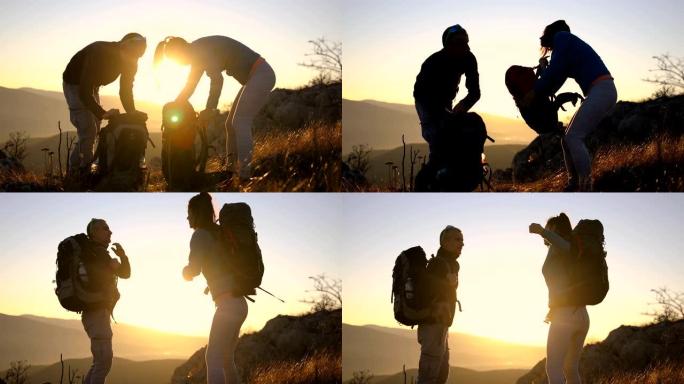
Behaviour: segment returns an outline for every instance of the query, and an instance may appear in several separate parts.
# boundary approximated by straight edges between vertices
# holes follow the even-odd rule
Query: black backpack
[[[568,296],[569,305],[595,305],[601,303],[605,298],[609,289],[608,269],[606,261],[606,253],[604,249],[604,229],[602,223],[598,220],[580,220],[574,229],[571,245],[571,259],[569,269],[569,276],[571,284]]]
[[[391,302],[393,302],[394,316],[399,323],[409,326],[415,326],[431,318],[431,303],[426,300],[426,293],[424,278],[426,273],[427,259],[424,251],[419,245],[402,251],[395,261],[392,276],[393,280],[392,287]]]
[[[55,281],[57,285],[55,289],[55,293],[62,307],[70,311],[77,312],[81,312],[95,304],[99,304],[110,300],[104,293],[90,291],[88,282],[89,280],[87,263],[85,261],[86,257],[83,252],[88,245],[88,239],[86,235],[81,233],[67,238],[58,244],[58,249],[56,262],[57,268],[56,277]]]
[[[436,134],[429,160],[421,169],[416,176],[416,191],[423,192],[471,192],[483,182],[483,171],[482,156],[485,142],[488,138],[486,126],[483,120],[477,113],[469,112],[464,114],[457,114],[445,113]]]
[[[149,139],[149,135],[146,125],[147,117],[143,114],[123,114],[113,117],[109,122],[100,132],[98,136],[98,143],[95,155],[97,162],[97,175],[104,189],[112,191],[130,191],[139,190],[143,183],[145,170],[144,162],[147,143]]]
[[[219,221],[222,240],[226,248],[228,269],[233,273],[237,286],[234,294],[247,296],[256,294],[256,290],[261,284],[264,272],[264,267],[261,250],[258,244],[258,236],[254,229],[254,224],[249,205],[242,202],[236,203],[224,204],[219,213]]]
[[[550,97],[535,97],[533,101],[529,106],[521,107],[519,104],[526,94],[533,89],[537,78],[534,68],[514,65],[507,70],[505,76],[505,83],[515,102],[526,124],[538,134],[553,133],[562,134],[562,125],[558,120],[558,109],[563,107],[563,103],[570,102],[575,105],[578,99],[584,99],[579,94],[568,92]]]
[[[177,102],[171,102],[164,105],[162,112],[162,172],[170,189],[177,190],[192,190],[197,175],[196,168],[197,159],[196,150],[196,141],[199,129],[198,115],[190,103],[186,101],[181,103]]]

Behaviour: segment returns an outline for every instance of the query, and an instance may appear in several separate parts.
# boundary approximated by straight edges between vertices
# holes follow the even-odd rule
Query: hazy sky
[[[401,251],[415,245],[421,245],[429,255],[437,252],[439,232],[448,224],[462,228],[465,245],[461,255],[458,294],[464,311],[457,314],[451,331],[468,333],[510,341],[541,345],[545,343],[548,327],[543,321],[547,308],[547,291],[541,271],[547,249],[540,236],[528,234],[528,225],[533,222],[545,224],[546,219],[564,210],[575,225],[580,218],[599,218],[605,227],[607,258],[611,288],[603,304],[588,307],[591,320],[588,340],[602,340],[613,329],[623,324],[640,324],[651,320],[641,312],[656,309],[647,305],[655,300],[651,289],[665,286],[677,291],[683,291],[684,260],[682,253],[684,242],[681,233],[684,197],[680,194],[415,194],[356,194],[344,196],[344,237],[351,240],[342,243],[342,277],[345,284],[343,322],[357,325],[372,324],[395,327],[402,327],[394,319],[390,299],[393,263]]]
[[[68,62],[75,53],[95,40],[117,41],[129,32],[139,32],[148,39],[147,51],[140,61],[134,91],[136,98],[162,104],[175,98],[185,82],[189,67],[175,66],[159,72],[159,88],[152,70],[152,59],[155,45],[166,36],[180,36],[189,41],[208,35],[224,35],[239,40],[263,56],[273,67],[277,76],[276,87],[292,88],[306,84],[315,73],[296,64],[306,60],[304,55],[310,51],[309,40],[324,36],[328,39],[337,41],[341,40],[340,10],[339,1],[298,0],[294,1],[261,0],[255,1],[215,0],[193,1],[189,0],[145,1],[122,0],[114,3],[100,0],[93,1],[3,0],[0,15],[0,48],[3,56],[0,62],[0,86],[12,88],[29,87],[58,91],[62,89],[62,73]],[[219,106],[231,103],[240,86],[236,80],[226,78]],[[208,80],[205,75],[191,100],[196,107],[204,107],[208,93]],[[100,90],[104,94],[118,95],[118,81]]]
[[[120,300],[115,310],[115,318],[120,322],[186,334],[207,335],[213,314],[213,301],[202,293],[207,284],[201,275],[192,282],[183,281],[181,271],[187,260],[192,231],[186,222],[188,194],[172,193],[121,194],[4,194],[0,199],[0,282],[0,313],[15,315],[30,314],[62,318],[79,318],[77,314],[61,308],[54,293],[55,263],[58,243],[68,236],[85,231],[86,224],[94,217],[106,219],[113,233],[111,242],[120,242],[130,257],[132,272],[131,279],[119,279]],[[242,331],[260,330],[265,322],[279,314],[298,314],[308,310],[309,306],[298,301],[308,296],[305,291],[312,287],[307,277],[322,273],[339,278],[338,239],[339,205],[331,194],[280,194],[213,194],[214,204],[218,210],[226,202],[245,201],[251,205],[265,264],[263,287],[287,301],[284,305],[259,290],[255,303],[249,303],[249,314]]]
[[[488,2],[439,0],[419,1],[388,0],[378,1],[346,0],[344,8],[344,41],[345,45],[343,97],[355,100],[370,99],[411,104],[413,85],[421,64],[430,54],[441,49],[441,35],[446,27],[459,23],[469,32],[470,47],[478,59],[482,97],[473,109],[511,117],[517,116],[517,111],[504,83],[504,75],[507,68],[513,64],[535,66],[539,57],[539,38],[545,26],[558,19],[565,19],[574,33],[587,42],[597,51],[615,78],[620,100],[633,100],[651,96],[655,87],[640,80],[649,76],[648,70],[655,67],[652,56],[668,52],[681,58],[684,26],[681,21],[684,4],[680,0],[626,1],[497,0]],[[574,81],[570,80],[563,89],[580,92]],[[457,100],[466,95],[463,79]]]

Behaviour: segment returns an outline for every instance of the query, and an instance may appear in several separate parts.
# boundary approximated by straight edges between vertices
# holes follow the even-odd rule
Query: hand
[[[524,108],[529,107],[532,103],[534,100],[536,96],[535,90],[531,90],[531,91],[527,93],[519,103],[519,107]]]
[[[113,243],[113,245],[111,248],[111,249],[115,254],[116,255],[121,258],[126,256],[125,252],[122,246],[118,243]]]
[[[548,57],[549,56],[545,56],[539,59],[539,69],[543,71],[549,64]]]
[[[192,281],[194,277],[190,272],[189,270],[189,266],[187,266],[183,268],[183,273],[182,271],[183,277],[186,281]]]
[[[111,119],[111,118],[119,115],[120,114],[118,109],[111,109],[105,112],[105,113],[102,117],[102,119]]]
[[[540,224],[536,223],[532,223],[529,227],[529,232],[535,234],[541,234],[544,230],[544,229]]]
[[[199,119],[201,123],[206,123],[212,121],[218,114],[218,110],[216,109],[206,109],[202,111],[201,111],[199,115]]]

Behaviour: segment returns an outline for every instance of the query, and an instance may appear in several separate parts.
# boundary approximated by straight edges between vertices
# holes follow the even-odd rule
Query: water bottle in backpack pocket
[[[393,279],[391,302],[393,302],[394,317],[399,323],[409,326],[414,326],[429,319],[431,315],[431,303],[426,300],[425,290],[423,284],[424,276],[426,272],[427,259],[424,251],[421,247],[415,246],[402,252],[395,261],[392,275]]]

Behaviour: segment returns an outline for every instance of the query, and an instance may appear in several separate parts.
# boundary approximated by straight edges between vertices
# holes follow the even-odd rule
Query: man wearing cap
[[[120,87],[119,92],[121,103],[127,113],[142,113],[135,110],[133,94],[133,84],[135,75],[137,71],[138,60],[144,53],[146,49],[146,39],[138,33],[129,33],[117,42],[98,41],[90,44],[75,54],[68,64],[63,74],[63,89],[70,113],[70,120],[77,130],[78,142],[74,147],[70,155],[70,173],[74,174],[87,168],[92,162],[95,139],[102,119],[108,119],[120,113],[117,109],[111,109],[107,111],[100,106],[99,93],[99,87],[111,83],[120,77]]]
[[[428,143],[432,154],[437,130],[446,113],[465,113],[480,99],[479,77],[476,58],[470,50],[468,43],[469,39],[466,30],[457,24],[446,29],[442,36],[443,49],[430,55],[423,63],[415,82],[413,95],[415,100],[415,105],[419,118],[423,137]],[[465,85],[469,93],[452,108],[452,104],[458,91],[461,78],[464,73],[466,78]]]
[[[453,322],[457,300],[456,291],[458,284],[458,274],[460,267],[457,259],[460,255],[464,244],[461,229],[448,225],[440,234],[440,246],[436,257],[429,259],[427,267],[426,292],[426,299],[432,303],[432,314],[431,319],[418,325],[418,341],[421,347],[417,384],[443,384],[447,381],[449,369],[448,329]]]
[[[93,292],[101,293],[106,298],[102,302],[92,303],[81,314],[83,326],[90,340],[93,362],[84,380],[85,384],[103,384],[111,368],[113,358],[112,339],[113,335],[110,322],[113,309],[120,296],[117,287],[117,278],[129,279],[131,272],[129,260],[122,246],[118,243],[113,244],[112,251],[119,257],[120,261],[110,256],[107,248],[111,241],[112,233],[105,220],[93,218],[87,226],[88,244],[80,251],[88,275],[88,288]]]

